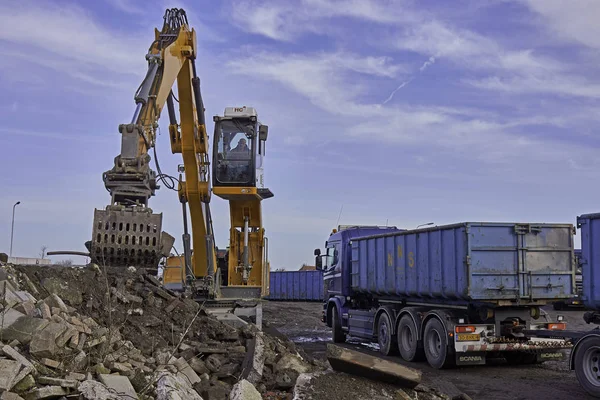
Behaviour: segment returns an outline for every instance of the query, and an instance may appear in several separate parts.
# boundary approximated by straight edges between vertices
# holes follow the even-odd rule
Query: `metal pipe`
[[[72,255],[79,256],[90,257],[90,253],[89,252],[69,251],[52,251],[45,253],[49,256],[54,255]]]
[[[248,233],[249,227],[249,218],[245,216],[244,223],[244,245],[243,256],[244,268],[247,269],[249,268],[249,254],[248,250],[249,232]]]
[[[9,256],[12,257],[13,239],[14,228],[14,224],[15,210],[16,206],[20,204],[20,200],[13,205],[12,219],[11,234],[11,240],[10,247]]]
[[[136,109],[132,118],[131,123],[131,124],[135,124],[136,123],[138,118],[141,111],[142,105],[142,103],[138,103],[136,107]]]
[[[167,99],[167,101],[168,113],[171,126],[172,125],[176,125],[177,123],[173,99],[173,94],[171,90]]]
[[[193,73],[192,84],[194,92],[195,101],[196,105],[198,122],[201,125],[205,125],[205,119],[204,106],[201,94],[200,87],[200,80],[196,73],[195,60],[192,58],[190,61],[192,65]]]
[[[191,269],[191,241],[188,229],[187,219],[186,204],[185,202],[182,202],[182,208],[184,228],[184,232],[182,236],[184,251],[184,262],[185,266],[184,271],[181,273],[186,275],[181,277],[185,279],[183,281],[184,287],[187,280],[187,275],[189,272],[192,277],[194,272]]]

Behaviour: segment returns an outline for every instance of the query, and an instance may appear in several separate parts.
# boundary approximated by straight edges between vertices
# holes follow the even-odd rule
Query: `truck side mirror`
[[[315,256],[319,256],[321,253],[320,249],[318,248],[314,250],[314,254]]]
[[[268,126],[266,125],[260,125],[259,130],[259,140],[262,141],[266,141],[268,136]]]
[[[320,255],[317,255],[315,258],[315,264],[316,270],[320,270],[319,271],[323,269],[322,266],[322,259]]]

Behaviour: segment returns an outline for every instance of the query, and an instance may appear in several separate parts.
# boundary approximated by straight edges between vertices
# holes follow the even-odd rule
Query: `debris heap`
[[[163,288],[155,278],[135,268],[115,269],[101,268],[95,265],[84,268],[53,266],[17,266],[1,265],[0,273],[0,399],[48,399],[66,396],[84,399],[193,399],[216,400],[234,399],[289,398],[299,375],[325,369],[318,361],[310,360],[289,341],[261,333],[251,324],[237,328],[224,324],[206,312],[202,305]]]

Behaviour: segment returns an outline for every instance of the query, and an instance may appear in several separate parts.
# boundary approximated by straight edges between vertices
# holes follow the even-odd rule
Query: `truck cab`
[[[376,226],[339,225],[338,228],[333,230],[325,244],[324,253],[319,249],[314,250],[316,268],[323,271],[325,299],[323,307],[323,313],[322,320],[327,326],[332,327],[334,319],[332,314],[342,309],[346,302],[346,298],[352,297],[351,280],[351,250],[350,246],[352,239],[360,237],[403,231],[395,226],[388,227]]]

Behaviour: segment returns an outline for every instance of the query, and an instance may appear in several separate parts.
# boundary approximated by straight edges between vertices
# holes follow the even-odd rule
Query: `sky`
[[[600,2],[593,0],[452,0],[324,0],[222,1],[114,0],[96,1],[0,0],[0,161],[0,252],[9,252],[13,204],[20,200],[15,216],[13,256],[37,257],[43,245],[52,250],[85,250],[84,242],[91,239],[94,208],[102,209],[111,201],[101,179],[120,150],[119,124],[129,122],[135,108],[134,93],[146,73],[145,54],[167,8],[180,7],[186,10],[191,27],[197,31],[198,51],[196,63],[206,110],[208,132],[212,139],[212,116],[222,114],[226,106],[255,106],[262,123],[269,125],[264,180],[275,196],[263,202],[263,222],[269,242],[271,268],[298,269],[303,263],[314,264],[313,249],[321,247],[337,224],[391,225],[408,229],[431,222],[437,225],[468,221],[576,223],[577,215],[600,211],[600,180],[598,122],[600,42]],[[178,195],[162,186],[150,200],[152,210],[163,213],[164,230],[176,237],[176,247],[181,250],[182,217]],[[182,156],[170,153],[167,112],[161,116],[157,151],[162,171],[175,176]],[[211,202],[217,245],[223,249],[228,243],[229,211],[227,202],[213,195]]]

